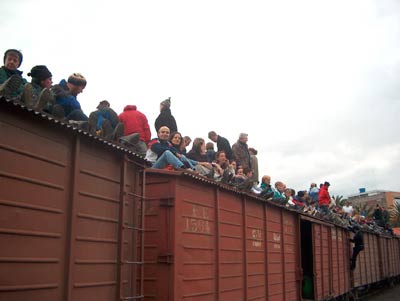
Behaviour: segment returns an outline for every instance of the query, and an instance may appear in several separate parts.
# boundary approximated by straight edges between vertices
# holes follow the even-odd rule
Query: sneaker
[[[51,90],[46,88],[42,90],[39,95],[38,100],[34,108],[35,110],[40,111],[41,111],[49,105],[53,103],[54,102],[54,98],[52,92],[50,91]]]
[[[25,105],[29,107],[33,107],[33,102],[34,90],[32,84],[28,83],[24,85],[24,87],[23,91],[21,95],[21,102],[25,104]]]
[[[8,97],[12,96],[13,93],[17,91],[20,86],[22,82],[22,78],[19,76],[14,74],[9,78],[2,84],[0,86],[0,95],[3,96],[8,96]]]

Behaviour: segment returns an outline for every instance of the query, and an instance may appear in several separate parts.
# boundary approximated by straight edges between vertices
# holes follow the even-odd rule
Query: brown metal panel
[[[173,292],[173,263],[175,259],[172,240],[173,236],[173,217],[170,212],[175,204],[175,197],[174,178],[156,174],[149,174],[146,178],[146,197],[144,205],[145,222],[144,229],[144,268],[144,300],[172,300]]]
[[[209,185],[191,182],[183,180],[179,180],[176,190],[175,219],[175,257],[182,259],[174,262],[175,271],[174,276],[176,280],[174,284],[174,300],[215,300],[217,294],[216,290],[215,259],[216,254],[215,239],[215,225],[217,222],[215,216],[215,192]],[[243,249],[243,240],[239,240],[234,237],[227,237],[220,240],[220,248],[223,250],[230,247]],[[243,275],[236,269],[232,269],[225,274],[238,286],[243,280]],[[242,213],[241,202],[236,202],[236,207],[231,210],[239,212],[237,217],[242,224]],[[237,291],[231,291],[235,295]],[[243,238],[243,231],[241,231],[241,235]]]
[[[344,281],[344,288],[343,293],[346,292],[350,291],[352,286],[351,284],[350,269],[350,245],[349,240],[350,238],[349,231],[345,230],[342,230],[342,234],[343,242],[342,240],[343,250],[343,269],[344,271],[342,275],[343,275]]]
[[[115,298],[119,290],[117,279],[119,274],[117,269],[119,240],[118,239],[118,228],[120,213],[120,206],[123,205],[121,193],[121,156],[112,154],[104,148],[94,148],[89,140],[82,140],[74,178],[76,182],[74,186],[72,218],[72,229],[71,233],[72,245],[70,264],[71,269],[70,280],[71,300],[85,300],[89,299],[108,300]],[[95,204],[111,203],[114,210],[106,211]]]
[[[330,295],[330,280],[331,276],[330,267],[330,254],[329,243],[330,239],[329,234],[329,227],[323,226],[321,224],[322,251],[322,263],[323,285],[323,296],[326,297]]]
[[[331,270],[331,276],[332,274],[331,281],[331,295],[336,297],[336,296],[340,295],[339,272],[339,267],[338,244],[338,234],[339,230],[335,227],[332,227],[331,230]]]
[[[283,239],[282,234],[283,230],[282,217],[282,213],[280,208],[269,206],[266,211],[267,229],[267,256],[268,260],[267,264],[268,272],[268,301],[278,301],[285,300],[284,296],[285,290],[284,284],[285,270],[283,252]]]
[[[225,191],[220,191],[219,208],[219,218],[218,222],[219,228],[219,251],[220,255],[219,270],[220,274],[216,276],[219,278],[219,300],[245,300],[246,291],[245,286],[247,281],[246,262],[246,256],[245,221],[245,208],[241,197]]]
[[[51,128],[47,128],[41,124],[33,124],[21,117],[8,114],[2,109],[0,113],[0,243],[0,300],[61,300],[63,296],[64,285],[65,251],[63,247],[65,243],[65,232],[66,200],[68,195],[70,140]]]
[[[338,256],[337,265],[337,272],[336,270],[338,281],[338,290],[336,295],[342,295],[348,292],[349,286],[348,282],[349,280],[349,267],[350,263],[347,248],[348,244],[348,240],[346,235],[347,231],[341,228],[336,227],[337,237],[337,252]],[[335,272],[335,268],[333,271]]]
[[[291,212],[282,209],[282,228],[283,246],[282,253],[284,257],[284,284],[285,300],[290,301],[296,301],[300,299],[300,283],[299,274],[300,264],[298,255],[300,251],[299,248],[299,227],[297,215]]]
[[[322,226],[317,224],[313,224],[312,227],[313,250],[314,268],[314,296],[315,300],[323,300],[323,282],[322,261],[322,251],[321,253],[322,245],[321,228]]]
[[[260,202],[256,202],[252,200],[245,200],[246,204],[246,242],[247,264],[247,300],[266,300],[266,292],[265,288],[266,284],[265,261],[265,243],[264,239],[265,235],[265,227],[264,204]]]
[[[118,225],[121,221],[119,213],[122,202],[120,175],[122,152],[111,150],[108,146],[48,120],[16,107],[14,114],[6,114],[0,109],[0,158],[0,245],[0,300],[64,300],[68,301],[89,300],[118,300],[116,288],[122,282],[118,272],[119,260],[118,251],[125,242],[118,236]]]

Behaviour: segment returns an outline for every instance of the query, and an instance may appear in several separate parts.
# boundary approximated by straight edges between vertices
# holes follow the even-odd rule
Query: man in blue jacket
[[[86,86],[87,82],[84,76],[78,73],[74,73],[69,77],[67,81],[63,79],[58,85],[54,85],[51,89],[52,95],[55,100],[44,98],[40,99],[38,103],[35,108],[40,111],[41,110],[47,111],[57,118],[61,119],[65,117],[67,120],[80,121],[88,121],[88,117],[83,113],[82,109],[77,97],[83,91]]]

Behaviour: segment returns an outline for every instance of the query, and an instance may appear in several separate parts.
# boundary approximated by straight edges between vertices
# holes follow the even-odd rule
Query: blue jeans
[[[165,168],[168,164],[171,164],[174,168],[175,169],[184,168],[184,165],[181,160],[174,155],[171,151],[167,150],[162,154],[152,166],[152,167],[157,169],[161,169]]]
[[[198,162],[194,160],[188,158],[184,155],[181,155],[180,161],[184,162],[183,163],[188,165],[189,167],[190,168],[194,170],[196,165],[198,164]]]

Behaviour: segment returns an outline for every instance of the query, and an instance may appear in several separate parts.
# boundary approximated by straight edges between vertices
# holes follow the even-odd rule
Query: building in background
[[[360,188],[360,193],[348,196],[348,200],[352,203],[353,206],[361,205],[366,203],[370,208],[370,206],[374,207],[378,204],[385,207],[385,208],[389,208],[396,202],[400,203],[400,192],[387,191],[383,190],[376,190],[368,191],[364,188]]]

